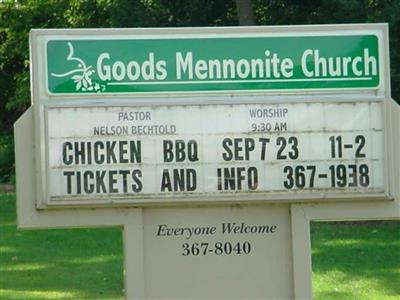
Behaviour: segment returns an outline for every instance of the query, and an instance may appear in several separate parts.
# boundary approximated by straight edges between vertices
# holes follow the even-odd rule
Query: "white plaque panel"
[[[293,289],[291,241],[289,205],[264,205],[260,206],[185,208],[146,208],[144,214],[144,257],[145,293],[146,299],[294,299]]]
[[[93,107],[49,107],[46,111],[48,176],[47,181],[48,204],[141,203],[192,201],[260,199],[321,198],[348,195],[383,193],[385,184],[384,176],[383,133],[381,103],[335,103],[265,104],[155,106]]]

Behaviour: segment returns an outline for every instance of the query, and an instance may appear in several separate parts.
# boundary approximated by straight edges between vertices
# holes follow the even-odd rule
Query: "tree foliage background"
[[[0,182],[14,182],[13,123],[30,105],[29,50],[28,34],[31,28],[64,28],[153,27],[210,26],[233,26],[238,25],[237,9],[236,4],[243,0],[76,0],[0,0],[0,165]],[[400,0],[251,0],[256,24],[261,25],[327,24],[344,23],[371,23],[382,22],[389,23],[390,33],[391,76],[392,94],[394,99],[400,100]]]

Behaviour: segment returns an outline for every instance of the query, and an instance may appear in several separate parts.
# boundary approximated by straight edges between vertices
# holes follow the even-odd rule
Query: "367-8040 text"
[[[182,243],[182,256],[194,256],[217,255],[247,255],[251,253],[252,249],[250,242],[246,241],[242,242],[220,242],[210,243],[206,242]]]

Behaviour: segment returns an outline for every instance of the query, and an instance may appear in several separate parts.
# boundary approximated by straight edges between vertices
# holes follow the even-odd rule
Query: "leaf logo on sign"
[[[71,78],[74,82],[76,86],[76,91],[89,92],[95,92],[99,93],[105,91],[105,85],[99,83],[95,81],[91,78],[95,72],[91,65],[86,67],[86,63],[81,59],[77,57],[74,57],[74,49],[71,42],[68,42],[69,53],[66,59],[68,61],[76,61],[78,66],[74,69],[64,73],[59,74],[55,73],[50,73],[54,77],[62,77],[71,76]]]

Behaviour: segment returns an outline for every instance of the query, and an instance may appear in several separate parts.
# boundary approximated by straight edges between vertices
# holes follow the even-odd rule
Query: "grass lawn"
[[[321,223],[313,222],[311,227],[312,243],[313,287],[314,299],[359,299],[368,300],[400,299],[400,221],[386,221],[384,222],[372,222],[352,223],[348,222],[344,225],[337,223]]]
[[[0,194],[0,299],[123,299],[123,268],[122,245],[122,232],[119,228],[91,229],[24,230],[16,230],[15,194]]]
[[[15,193],[4,194],[0,195],[0,299],[123,299],[123,277],[122,232],[119,228],[96,229],[31,230],[17,231],[15,219]],[[312,233],[313,287],[315,299],[400,299],[400,222],[380,222],[374,225],[370,223],[340,225],[336,223],[312,223]]]

